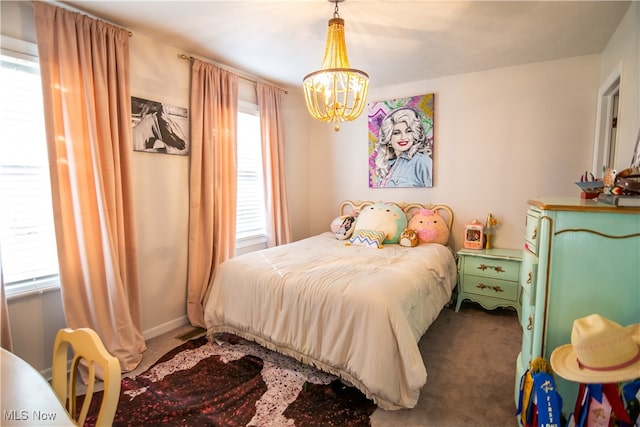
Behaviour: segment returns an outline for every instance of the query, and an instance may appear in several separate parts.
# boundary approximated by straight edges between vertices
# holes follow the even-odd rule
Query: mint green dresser
[[[540,356],[549,361],[551,352],[558,346],[570,343],[572,326],[575,319],[598,313],[625,326],[640,321],[640,208],[619,208],[577,198],[541,198],[529,201],[526,216],[526,230],[520,275],[521,295],[521,322],[523,333],[521,352],[518,357],[515,384],[515,397],[517,405],[520,379],[533,358]],[[567,381],[555,375],[557,389],[563,399],[563,411],[566,416],[572,412],[576,400],[578,384]]]

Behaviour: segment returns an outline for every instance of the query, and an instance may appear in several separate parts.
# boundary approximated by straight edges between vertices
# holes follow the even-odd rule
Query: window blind
[[[264,240],[266,233],[266,224],[264,186],[260,129],[260,122],[256,109],[252,112],[240,111],[238,115],[237,186],[237,201],[236,236],[237,246],[242,247],[245,243],[254,244],[256,239]]]
[[[0,141],[0,259],[7,293],[11,294],[11,287],[30,289],[41,285],[50,287],[53,280],[58,278],[58,265],[51,199],[50,184],[40,77],[37,59],[28,59],[23,55],[14,55],[5,51],[0,56],[0,91],[3,95],[0,102],[0,126],[3,135]]]

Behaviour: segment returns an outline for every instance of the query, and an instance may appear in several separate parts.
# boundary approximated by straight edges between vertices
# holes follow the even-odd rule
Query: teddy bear
[[[409,221],[407,228],[416,231],[420,243],[438,243],[446,246],[449,240],[450,232],[445,220],[439,215],[438,211],[427,209],[416,209]]]
[[[399,244],[406,247],[413,247],[417,246],[419,242],[418,235],[416,230],[409,229],[405,229],[400,235]]]

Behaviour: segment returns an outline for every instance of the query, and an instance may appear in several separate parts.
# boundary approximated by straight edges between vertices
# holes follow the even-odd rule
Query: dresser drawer
[[[531,333],[534,325],[535,305],[529,304],[525,302],[523,298],[521,309],[522,314],[520,320],[521,325],[524,332],[528,331]],[[523,297],[526,293],[527,292],[523,292]]]
[[[520,355],[523,366],[527,367],[532,359],[533,345],[533,337],[532,330],[523,329],[522,338],[521,354]],[[525,319],[524,312],[522,318]]]
[[[525,245],[525,249],[527,249],[537,255],[538,240],[539,230],[538,231],[540,214],[538,211],[530,209],[527,213],[526,220]]]
[[[518,282],[499,280],[480,276],[466,275],[464,278],[463,289],[464,293],[487,296],[514,301],[518,300]]]
[[[534,304],[536,289],[536,285],[538,258],[531,252],[527,250],[524,250],[522,260],[520,274],[520,284],[523,289],[523,293],[522,304]]]
[[[532,360],[533,344],[533,333],[535,318],[535,306],[527,304],[524,300],[524,293],[521,309],[521,314],[520,321],[522,328],[522,338],[521,355],[526,366]]]
[[[493,278],[502,280],[517,281],[519,280],[520,261],[518,260],[497,259],[478,257],[467,257],[465,260],[463,273],[467,275],[472,275],[481,276],[487,278]]]

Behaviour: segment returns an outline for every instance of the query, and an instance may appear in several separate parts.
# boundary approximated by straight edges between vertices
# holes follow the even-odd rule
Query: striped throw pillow
[[[383,246],[383,241],[385,240],[385,236],[384,232],[380,231],[370,230],[355,230],[352,235],[349,239],[349,244],[357,246],[371,247],[381,249]]]

